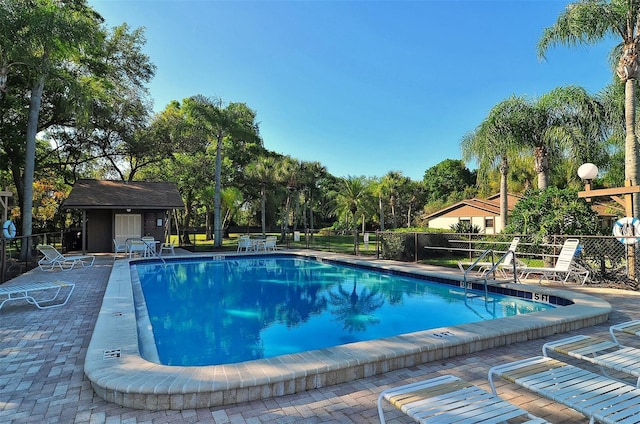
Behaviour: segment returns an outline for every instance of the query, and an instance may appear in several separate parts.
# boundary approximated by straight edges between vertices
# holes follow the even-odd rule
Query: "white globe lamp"
[[[577,172],[579,177],[583,180],[588,184],[596,177],[598,173],[598,169],[596,165],[592,163],[585,163],[579,167]]]

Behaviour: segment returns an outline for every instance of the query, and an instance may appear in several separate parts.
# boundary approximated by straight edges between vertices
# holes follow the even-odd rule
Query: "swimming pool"
[[[150,362],[140,355],[140,346],[147,344],[139,337],[130,266],[142,261],[121,259],[114,262],[101,307],[85,357],[84,371],[97,396],[116,404],[132,408],[156,410],[187,409],[226,405],[280,396],[354,380],[408,367],[565,332],[606,322],[611,308],[607,302],[580,292],[535,285],[496,283],[492,285],[493,291],[525,298],[536,298],[554,304],[563,303],[569,305],[545,311],[486,321],[443,327],[385,338],[231,364],[202,366],[168,366]],[[293,256],[309,256],[327,261],[337,261],[359,267],[381,270],[399,275],[417,275],[455,286],[461,284],[461,276],[455,271],[390,261],[369,260],[365,258],[310,251],[286,251]]]
[[[369,340],[379,339],[441,327],[499,318],[550,309],[554,305],[492,293],[487,300],[480,291],[467,293],[461,288],[424,279],[298,257],[275,256],[259,258],[243,257],[224,260],[190,260],[140,263],[132,266],[133,284],[140,284],[142,296],[137,296],[140,310],[146,308],[153,334],[143,340],[155,340],[155,346],[142,346],[143,357],[151,361],[173,366],[221,365],[302,352]]]

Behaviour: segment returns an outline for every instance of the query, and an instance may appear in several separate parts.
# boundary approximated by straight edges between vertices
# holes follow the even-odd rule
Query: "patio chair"
[[[50,245],[39,245],[35,248],[45,256],[38,261],[38,266],[42,271],[53,270],[56,266],[63,270],[69,270],[74,269],[75,265],[80,264],[84,267],[88,267],[92,266],[95,260],[95,256],[89,255],[82,255],[66,256],[62,254],[54,247]]]
[[[574,261],[575,255],[579,245],[579,239],[574,238],[566,239],[554,267],[532,267],[526,266],[517,268],[521,273],[520,279],[527,279],[530,274],[540,274],[538,284],[544,279],[548,281],[564,276],[562,280],[563,286],[572,275],[576,281],[584,285],[589,276],[590,271],[578,264]]]
[[[610,326],[609,333],[610,331],[611,336],[615,343],[619,344],[615,332],[622,332],[632,336],[640,336],[640,320],[633,320],[627,321],[622,323]]]
[[[277,249],[277,236],[267,236],[264,242],[264,250],[267,251],[276,251]]]
[[[597,421],[604,423],[639,422],[637,417],[640,389],[633,386],[608,377],[602,376],[569,364],[547,357],[539,356],[492,367],[489,371],[489,381],[493,394],[497,395],[493,377],[497,376],[546,398],[562,404],[581,413],[590,419],[590,423]],[[633,417],[629,422],[624,420]]]
[[[55,282],[36,282],[10,286],[0,286],[0,310],[6,302],[24,299],[30,304],[34,305],[40,309],[46,309],[65,305],[68,301],[75,287],[73,283],[57,281]],[[45,306],[43,303],[53,302],[57,299],[60,292],[63,288],[70,288],[65,296],[60,299],[63,302],[53,303]],[[43,294],[48,293],[52,293],[50,297],[36,299],[35,293]]]
[[[545,343],[542,348],[543,356],[547,357],[550,351],[565,355],[594,364],[601,367],[606,376],[606,370],[619,371],[637,378],[636,387],[640,387],[640,349],[622,346],[615,342],[583,335],[579,335],[551,342]]]
[[[514,237],[511,242],[506,252],[504,261],[498,264],[496,270],[500,271],[504,276],[509,270],[513,270],[513,263],[515,258],[517,267],[522,267],[526,264],[514,257],[520,238],[518,237]],[[470,266],[478,267],[478,273],[482,276],[496,265],[492,262],[480,262],[476,263],[459,261],[458,264],[459,269],[464,273]]]
[[[246,252],[254,250],[255,248],[253,241],[251,240],[249,236],[241,235],[238,239],[238,243],[237,252],[240,252],[244,250]]]
[[[127,253],[127,246],[126,242],[120,243],[114,237],[113,241],[114,247],[114,258],[118,258],[117,257],[119,253]]]
[[[174,243],[161,243],[160,248],[159,255],[162,256],[166,254],[176,255],[175,254],[174,247]]]
[[[380,422],[385,424],[384,412],[382,406],[382,399],[386,400],[391,404],[416,421],[422,423],[439,423],[468,422],[505,423],[513,419],[520,418],[520,423],[524,417],[526,423],[546,423],[546,421],[532,415],[526,411],[459,378],[451,375],[447,375],[388,389],[380,393],[378,400],[378,411]]]

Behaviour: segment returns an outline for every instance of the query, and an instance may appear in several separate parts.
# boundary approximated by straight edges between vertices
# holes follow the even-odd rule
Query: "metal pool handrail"
[[[514,283],[518,283],[517,274],[517,267],[516,254],[513,250],[509,250],[502,255],[497,261],[494,261],[494,253],[492,249],[488,249],[483,252],[463,273],[465,297],[467,296],[469,286],[467,274],[477,266],[484,258],[490,254],[492,266],[482,274],[482,279],[484,282],[485,299],[488,299],[488,275],[492,274],[495,280],[495,271],[506,259],[510,254],[513,255],[512,263]]]
[[[483,277],[485,289],[485,298],[488,296],[487,281],[486,275],[490,272],[494,272],[494,279],[495,277],[495,269],[496,265],[494,261],[493,250],[489,249],[483,252],[463,273],[464,286],[464,290],[465,298],[467,295],[469,283],[468,282],[467,274],[477,266],[486,256],[491,255],[491,262],[493,265],[490,270],[484,273]]]

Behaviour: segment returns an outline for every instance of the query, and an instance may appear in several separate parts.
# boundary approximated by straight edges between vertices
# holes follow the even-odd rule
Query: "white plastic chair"
[[[174,248],[174,244],[172,243],[162,243],[160,247],[160,250],[159,255],[162,256],[166,253],[170,253],[171,255],[175,255]]]
[[[251,240],[249,236],[247,236],[243,235],[238,238],[238,243],[237,252],[240,252],[244,250],[246,252],[254,250],[255,247],[252,240]]]

